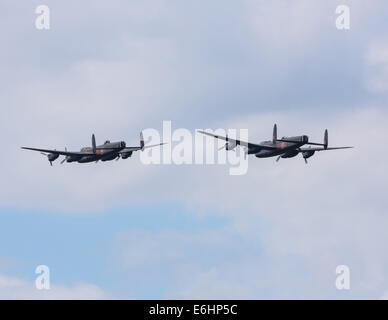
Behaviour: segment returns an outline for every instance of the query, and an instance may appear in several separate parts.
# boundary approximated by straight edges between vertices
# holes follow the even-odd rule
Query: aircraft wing
[[[329,147],[325,149],[326,148],[298,148],[299,152],[316,151],[322,151],[331,150],[344,149],[353,148],[352,146],[349,146],[345,147]]]
[[[131,152],[141,150],[141,147],[127,147],[123,149],[118,153],[122,154],[120,153]]]
[[[127,147],[121,150],[119,153],[133,152],[134,151],[143,150],[145,149],[154,147],[159,146],[166,144],[167,143],[158,143],[160,144],[156,144],[140,147],[142,146],[132,147]]]
[[[198,130],[198,132],[199,132],[206,135],[211,136],[215,138],[220,139],[225,141],[229,141],[238,145],[246,147],[250,149],[253,148],[269,150],[273,150],[277,148],[273,147],[272,147],[259,144],[255,144],[248,142],[243,141],[234,139],[228,137],[228,138],[210,133],[203,131]]]
[[[150,148],[163,145],[167,143],[158,143],[160,144],[156,144],[145,146],[142,148],[145,149]]]
[[[94,155],[94,153],[92,152],[74,152],[55,150],[43,149],[24,147],[20,147],[23,149],[29,150],[42,152],[56,154],[67,156],[78,155]]]

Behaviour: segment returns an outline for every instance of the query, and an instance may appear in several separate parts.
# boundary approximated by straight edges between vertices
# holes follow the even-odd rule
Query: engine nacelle
[[[124,152],[121,154],[121,158],[124,159],[126,159],[132,156],[133,151],[127,151],[129,152]]]
[[[117,158],[117,155],[115,154],[109,154],[107,155],[102,157],[101,160],[101,161],[105,162],[103,161],[109,161],[113,160]]]
[[[55,153],[51,153],[47,155],[48,160],[51,162],[56,160],[59,156],[59,154]]]
[[[307,159],[314,155],[315,151],[304,151],[302,154],[303,158],[306,159]]]
[[[65,157],[67,163],[76,162],[82,159],[83,158],[85,158],[85,156],[79,155],[68,155],[67,157],[66,155],[66,159]]]
[[[225,145],[225,149],[229,151],[234,149],[234,147],[235,149],[237,145],[236,142],[227,142]]]
[[[297,156],[299,152],[298,150],[290,150],[288,151],[281,156],[281,158],[291,158]]]
[[[76,159],[71,157],[65,161],[69,162],[73,162],[78,161],[80,163],[88,163],[96,161],[96,160],[95,156],[83,156],[79,159],[75,160],[73,159]]]

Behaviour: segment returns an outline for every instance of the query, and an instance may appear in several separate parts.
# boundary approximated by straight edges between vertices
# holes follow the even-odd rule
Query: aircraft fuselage
[[[88,154],[84,156],[82,155],[75,155],[67,157],[66,161],[69,162],[87,163],[94,162],[99,160],[104,161],[110,161],[116,159],[118,156],[120,151],[124,149],[126,145],[124,141],[118,142],[107,142],[102,145],[96,146],[96,151],[94,155],[89,154],[94,151],[92,147],[85,147],[80,150],[81,154],[83,152]]]
[[[259,158],[265,158],[283,155],[283,157],[292,157],[297,155],[298,153],[297,149],[304,145],[308,142],[308,136],[304,135],[300,136],[286,137],[281,138],[290,142],[278,141],[274,143],[271,141],[264,141],[259,145],[276,148],[272,150],[268,150],[256,148],[252,148],[248,150],[248,154],[253,154]]]

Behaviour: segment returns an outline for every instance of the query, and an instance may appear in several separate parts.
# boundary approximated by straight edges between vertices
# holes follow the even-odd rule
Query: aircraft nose
[[[121,147],[124,148],[126,147],[126,144],[123,140],[121,143]]]
[[[309,139],[307,135],[304,135],[303,137],[303,141],[304,143],[308,143]]]

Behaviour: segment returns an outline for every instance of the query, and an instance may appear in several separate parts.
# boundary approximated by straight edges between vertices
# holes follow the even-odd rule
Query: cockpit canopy
[[[107,139],[104,143],[105,145],[110,143],[109,139],[108,141]]]

